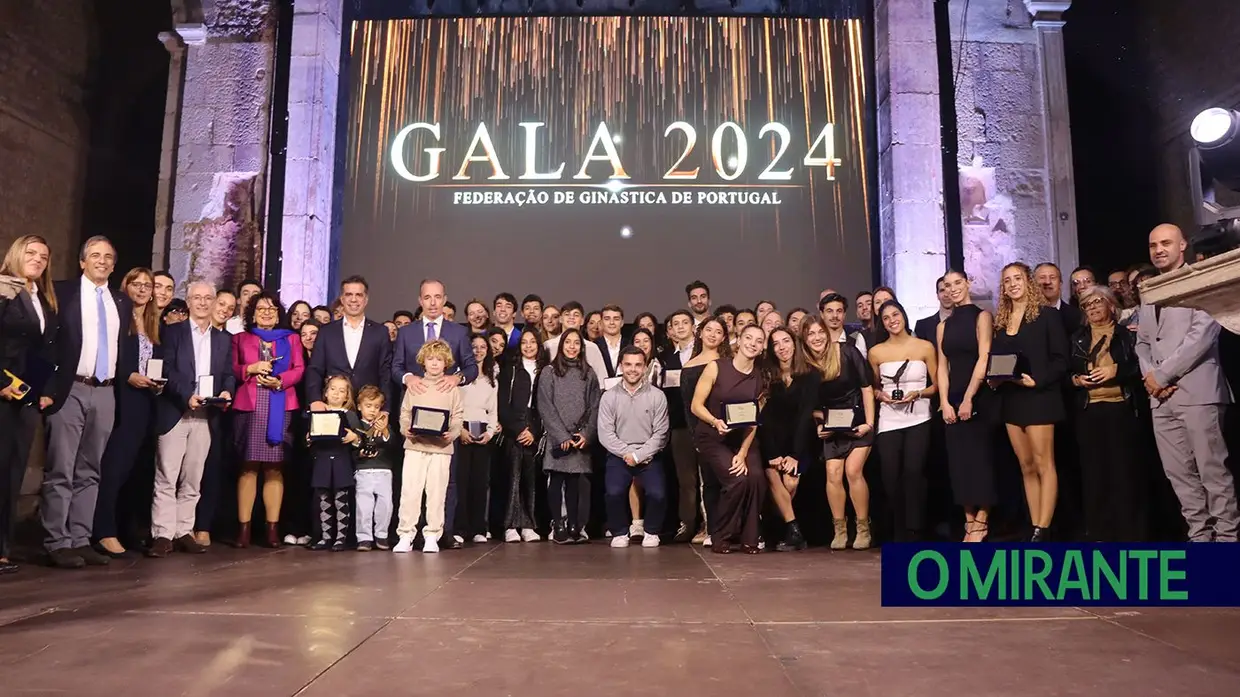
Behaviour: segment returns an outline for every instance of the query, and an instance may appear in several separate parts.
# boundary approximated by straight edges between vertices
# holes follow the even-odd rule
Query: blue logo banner
[[[887,544],[882,546],[882,606],[929,606],[950,607],[973,606],[1162,606],[1203,607],[1240,606],[1240,544],[1227,543],[1145,544]]]

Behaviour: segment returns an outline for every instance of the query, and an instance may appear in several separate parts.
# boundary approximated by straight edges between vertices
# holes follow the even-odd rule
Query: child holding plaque
[[[385,398],[381,390],[372,384],[360,389],[357,399],[357,411],[348,414],[348,427],[360,435],[355,445],[356,504],[357,508],[356,532],[358,551],[388,550],[388,535],[392,511],[392,465],[387,446],[390,440],[389,415],[383,410]]]
[[[318,505],[322,536],[309,548],[316,551],[328,550],[343,552],[350,518],[349,494],[354,485],[353,458],[352,446],[360,439],[352,429],[343,429],[343,435],[329,439],[315,437],[317,427],[313,419],[327,419],[334,414],[311,413],[311,443],[312,467],[311,482]],[[324,388],[324,401],[331,412],[350,412],[354,406],[351,384],[344,376],[334,376],[329,378]]]
[[[426,372],[419,388],[406,388],[402,402],[400,420],[402,432],[406,438],[398,529],[399,542],[392,551],[404,554],[412,550],[423,494],[426,494],[426,524],[423,529],[424,553],[437,553],[439,549],[437,542],[443,531],[447,488],[455,440],[459,437],[463,421],[463,403],[460,389],[455,380],[446,381],[445,373],[453,364],[452,350],[444,340],[434,340],[424,344],[417,353],[417,360]]]

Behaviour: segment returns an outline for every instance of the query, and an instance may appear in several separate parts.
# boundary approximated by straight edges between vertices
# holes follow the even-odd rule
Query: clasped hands
[[[1164,386],[1160,385],[1154,375],[1153,370],[1144,376],[1143,384],[1150,396],[1163,402],[1169,399],[1178,389],[1176,385]]]
[[[276,391],[283,390],[283,384],[281,378],[270,376],[273,369],[272,361],[259,361],[251,364],[247,368],[247,374],[256,376],[256,383],[260,386]]]

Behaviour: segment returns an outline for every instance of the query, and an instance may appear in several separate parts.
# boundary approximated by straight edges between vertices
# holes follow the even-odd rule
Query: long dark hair
[[[548,365],[550,361],[546,350],[542,343],[541,336],[537,330],[529,327],[525,327],[521,330],[515,350],[511,351],[505,350],[505,355],[509,357],[506,363],[520,369],[523,358],[520,347],[526,335],[532,336],[538,348],[535,359],[538,371],[540,371]]]
[[[792,377],[810,373],[813,369],[808,362],[806,350],[801,338],[786,326],[780,325],[770,331],[767,340],[766,350],[759,360],[763,380],[764,390],[769,394],[771,387],[777,384],[783,386],[782,371],[779,358],[775,355],[774,342],[775,334],[783,332],[793,340],[794,350],[790,368]]]
[[[912,333],[907,313],[901,304],[895,300],[891,300],[883,303],[874,316],[877,321],[874,322],[874,329],[875,345],[882,343],[890,338],[890,334],[881,320],[882,314],[888,307],[893,307],[899,310],[904,322],[904,333],[912,336]]]
[[[585,362],[586,340],[583,332],[579,329],[573,328],[564,331],[560,336],[557,354],[551,364],[557,377],[565,377],[570,369],[576,369],[583,380],[587,379],[587,367]],[[572,335],[576,335],[581,343],[581,348],[576,359],[568,359],[565,354],[564,347],[567,338]]]
[[[273,291],[264,290],[251,298],[244,311],[244,325],[247,331],[251,331],[256,328],[255,317],[255,309],[259,301],[265,299],[271,301],[276,309],[278,317],[276,325],[276,328],[288,328],[287,313],[277,294]]]
[[[490,341],[486,333],[476,332],[470,336],[470,349],[472,353],[472,345],[475,340],[482,340],[486,346],[485,356],[482,363],[479,367],[480,375],[488,381],[493,386],[496,384],[495,379],[495,360],[491,353]]]
[[[723,335],[723,340],[717,350],[720,358],[728,359],[732,358],[732,351],[728,329],[726,325],[717,314],[702,321],[695,333],[694,345],[691,358],[697,357],[703,352],[702,331],[708,323],[715,323],[719,325]]]

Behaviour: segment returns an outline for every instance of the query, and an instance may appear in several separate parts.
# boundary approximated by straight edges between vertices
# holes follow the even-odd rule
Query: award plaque
[[[214,376],[210,375],[205,375],[197,377],[197,388],[195,392],[200,398],[203,404],[208,405],[225,405],[231,402],[231,400],[217,396],[216,389],[214,383]]]
[[[619,385],[623,382],[623,377],[619,376],[603,379],[602,388],[605,391],[609,390]]]
[[[852,409],[827,409],[823,411],[822,429],[826,431],[840,432],[853,431],[856,420],[856,411]]]
[[[724,421],[728,428],[733,428],[758,425],[758,406],[756,401],[739,402],[724,404]]]
[[[487,423],[480,421],[469,421],[465,424],[471,439],[479,440],[484,436],[487,429]]]
[[[676,388],[680,387],[681,370],[666,370],[663,375],[663,387],[668,388]]]
[[[410,431],[415,435],[442,436],[448,429],[450,412],[448,410],[416,406],[412,408]]]
[[[1020,377],[1018,368],[1020,361],[1020,356],[1017,354],[991,354],[989,357],[986,376],[987,380],[1016,380]]]
[[[308,437],[313,441],[338,441],[343,438],[345,429],[344,413],[340,411],[315,411],[309,413]]]
[[[164,360],[152,358],[148,360],[147,364],[145,377],[155,383],[162,384],[168,380],[163,375],[164,367]]]

